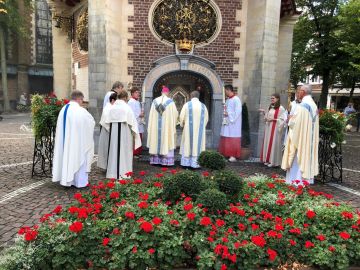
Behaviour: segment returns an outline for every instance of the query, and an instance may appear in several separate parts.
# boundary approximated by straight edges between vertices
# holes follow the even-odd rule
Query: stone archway
[[[153,99],[154,89],[155,85],[162,76],[179,71],[185,71],[197,74],[207,79],[212,88],[211,105],[210,111],[212,112],[212,116],[209,121],[211,121],[210,125],[211,129],[207,130],[207,148],[216,148],[219,142],[222,119],[223,86],[223,82],[215,70],[215,64],[203,58],[192,55],[171,55],[158,59],[154,64],[155,67],[147,74],[142,87],[142,95],[144,96],[145,104],[145,112],[147,116]]]

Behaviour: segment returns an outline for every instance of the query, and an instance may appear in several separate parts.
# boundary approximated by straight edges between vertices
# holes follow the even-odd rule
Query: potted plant
[[[252,151],[251,150],[249,147],[251,142],[250,139],[250,129],[249,122],[248,109],[246,103],[244,103],[242,107],[242,134],[241,143],[242,147],[241,151],[241,155],[240,159],[243,160],[245,160],[249,158],[251,154]]]

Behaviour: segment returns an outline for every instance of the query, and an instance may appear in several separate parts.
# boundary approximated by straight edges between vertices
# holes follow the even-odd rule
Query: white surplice
[[[95,123],[94,119],[89,112],[74,101],[71,101],[63,107],[60,112],[57,121],[53,162],[53,175],[52,182],[59,182],[64,186],[68,186],[85,187],[88,183],[88,174],[91,169],[91,165],[94,153],[94,144],[93,135]]]
[[[139,134],[137,122],[134,113],[128,104],[122,100],[117,100],[110,109],[105,119],[105,123],[109,125],[109,140],[108,157],[106,177],[119,179],[122,177],[126,177],[126,173],[131,172],[133,163],[133,149],[141,146],[141,142]]]
[[[227,125],[222,125],[220,135],[224,137],[240,138],[242,135],[242,104],[240,99],[238,96],[234,95],[234,96],[227,99],[226,104],[226,110],[228,115],[227,118],[228,122]]]
[[[141,107],[141,103],[137,100],[133,98],[130,98],[129,102],[128,100],[128,105],[130,106],[133,111],[137,121],[138,125],[139,133],[143,133],[144,131],[144,125],[142,121],[143,121],[143,118],[140,117],[140,115],[142,111]]]

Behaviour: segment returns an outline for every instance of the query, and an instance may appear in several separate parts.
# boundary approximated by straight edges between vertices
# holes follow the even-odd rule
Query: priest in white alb
[[[142,135],[144,131],[144,115],[141,104],[139,100],[141,92],[140,91],[137,87],[133,87],[130,91],[131,95],[131,97],[128,102],[128,104],[131,108],[133,111],[137,121],[140,137],[142,140]],[[134,157],[140,157],[140,156],[142,152],[142,148],[141,146],[138,148],[134,149]]]
[[[109,101],[103,109],[100,121],[100,131],[99,140],[98,153],[98,157],[97,166],[105,170],[107,169],[107,164],[109,145],[109,125],[105,121],[106,118],[109,113],[110,109],[114,103],[117,99],[117,93],[113,92],[115,93],[110,94]]]
[[[240,157],[241,153],[242,117],[242,104],[240,98],[236,94],[234,90],[232,85],[225,85],[225,93],[228,98],[226,102],[226,112],[224,112],[224,119],[220,134],[219,151],[222,155],[229,159],[230,162],[234,162]]]
[[[290,184],[301,184],[303,180],[304,180],[311,184],[314,184],[314,178],[318,173],[318,155],[319,133],[319,122],[318,109],[311,95],[312,90],[310,85],[302,85],[299,91],[298,96],[301,101],[293,115],[289,121],[289,130],[282,161],[282,169],[286,170],[286,182]]]
[[[78,91],[73,91],[71,94],[71,101],[62,108],[59,114],[57,121],[53,162],[52,179],[53,182],[60,182],[61,185],[69,187],[70,186],[74,186],[80,188],[87,186],[88,182],[88,174],[91,170],[91,166],[94,153],[94,143],[93,136],[95,123],[94,119],[88,111],[81,106],[83,102],[84,96],[82,92]]]
[[[133,151],[134,147],[137,148],[141,145],[141,142],[138,130],[138,125],[133,111],[127,103],[128,95],[127,91],[123,90],[118,93],[118,99],[111,107],[104,120],[105,124],[109,126],[109,141],[107,169],[106,174],[106,178],[113,178],[118,179],[127,177],[126,174],[133,171]]]
[[[170,91],[168,87],[163,86],[162,91],[162,95],[154,100],[151,106],[148,123],[148,128],[147,147],[149,148],[150,160],[150,164],[168,166],[174,166],[174,151],[176,147],[176,128],[178,116],[178,112],[174,101],[168,97]]]
[[[109,102],[110,95],[114,93],[118,94],[119,92],[123,90],[124,87],[122,83],[118,81],[114,82],[111,90],[106,93],[104,99],[103,104],[103,108],[105,108],[105,107]]]
[[[208,112],[206,107],[203,103],[199,101],[200,94],[197,90],[190,93],[191,100],[184,105],[181,111],[180,116],[180,124],[183,128],[180,151],[181,156],[181,166],[188,167],[197,168],[201,167],[198,164],[198,158],[201,152],[205,150],[206,142],[206,127],[208,120]]]

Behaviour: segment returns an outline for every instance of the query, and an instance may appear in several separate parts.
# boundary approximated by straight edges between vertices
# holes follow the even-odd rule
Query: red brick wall
[[[134,5],[134,16],[128,19],[134,23],[134,27],[129,28],[129,32],[134,33],[134,39],[129,39],[129,45],[133,45],[133,53],[129,53],[129,59],[133,61],[133,67],[128,67],[128,73],[134,77],[133,82],[134,86],[141,87],[145,77],[152,67],[151,66],[154,61],[166,55],[174,54],[174,49],[157,40],[150,31],[148,23],[148,18],[149,10],[153,1],[151,0],[129,0],[129,3]],[[233,72],[233,64],[238,63],[239,59],[234,57],[234,51],[239,50],[239,45],[235,45],[235,38],[239,38],[240,34],[235,32],[235,27],[240,26],[240,22],[235,22],[236,10],[241,8],[241,0],[217,0],[216,3],[219,7],[222,15],[222,28],[217,38],[210,44],[204,47],[195,49],[195,54],[214,62],[216,65],[216,69],[222,80],[226,83],[232,83],[232,78],[238,78],[238,72]]]
[[[72,67],[73,71],[72,76],[72,89],[75,90],[76,86],[76,77],[74,73],[74,67],[75,63],[79,62],[80,64],[80,68],[83,68],[88,66],[88,53],[81,52],[76,41],[73,41],[71,47],[72,45]]]

